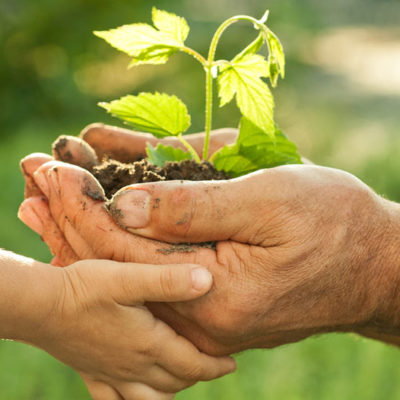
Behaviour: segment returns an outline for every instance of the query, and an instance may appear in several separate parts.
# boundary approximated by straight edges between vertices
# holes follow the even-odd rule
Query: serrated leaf
[[[277,85],[279,73],[279,67],[277,63],[273,60],[270,60],[269,65],[269,77],[271,84],[272,87],[276,87]]]
[[[134,126],[137,129],[154,134],[156,137],[175,136],[184,132],[190,127],[190,116],[185,105],[179,98],[165,94],[155,93],[141,93],[137,96],[129,95],[113,101],[109,103],[100,103],[99,105],[115,116]]]
[[[242,154],[240,147],[236,144],[232,145],[226,146],[219,150],[216,154],[213,163],[217,170],[222,171],[222,170],[229,174],[233,178],[248,174],[257,170],[257,164],[249,157],[245,154]]]
[[[286,77],[285,76],[285,57],[282,45],[277,36],[273,33],[270,29],[267,35],[267,40],[269,45],[270,53],[270,57],[269,62],[276,64],[278,71],[282,78]]]
[[[255,171],[261,169],[274,167],[279,165],[290,164],[297,164],[301,163],[301,159],[294,144],[276,127],[274,139],[246,118],[242,118],[240,125],[239,135],[235,144],[224,147],[216,152],[212,157],[215,167],[219,170],[223,170],[233,177],[241,176]]]
[[[233,60],[239,60],[243,57],[250,54],[255,54],[260,50],[264,43],[264,37],[262,33],[261,32],[253,42],[252,42],[238,54],[237,55]]]
[[[218,80],[220,103],[221,107],[230,102],[236,94],[237,104],[243,115],[264,131],[273,136],[275,130],[273,116],[274,101],[268,85],[260,78],[269,76],[269,66],[266,60],[262,56],[254,54],[248,54],[221,67]]]
[[[162,167],[168,161],[175,161],[177,162],[185,160],[192,159],[191,153],[185,151],[181,149],[170,146],[166,146],[159,144],[154,148],[149,142],[146,148],[146,152],[149,162],[155,165]]]
[[[256,77],[268,77],[269,73],[269,65],[263,56],[255,54],[247,54],[237,59],[236,57],[231,61],[231,65],[242,75],[249,75]]]
[[[128,66],[128,69],[132,68],[132,67],[144,64],[150,64],[154,65],[165,64],[168,60],[170,56],[175,52],[173,51],[168,51],[164,50],[158,52],[154,50],[155,51],[149,52],[143,52],[140,56],[133,58],[132,59]]]
[[[95,31],[94,34],[108,42],[113,47],[131,56],[132,60],[130,66],[141,64],[161,64],[166,62],[170,56],[184,46],[184,42],[189,32],[189,28],[185,19],[174,14],[159,10],[153,8],[153,21],[156,27],[143,23],[137,23],[128,25],[124,25],[117,28],[106,31]]]
[[[152,12],[152,18],[154,26],[161,31],[169,34],[173,37],[178,41],[183,44],[187,37],[190,29],[185,19],[174,14],[153,7]]]

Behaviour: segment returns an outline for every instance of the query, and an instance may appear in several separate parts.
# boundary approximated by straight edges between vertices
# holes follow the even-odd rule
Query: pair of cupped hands
[[[159,143],[154,137],[123,129],[94,124],[86,128],[79,138],[64,137],[52,156],[37,153],[27,156],[21,163],[26,182],[25,199],[19,210],[19,217],[46,241],[54,256],[53,265],[64,266],[65,282],[56,307],[62,311],[66,323],[41,347],[79,371],[95,399],[171,399],[174,393],[200,380],[209,380],[233,371],[236,365],[227,355],[250,348],[269,348],[300,340],[314,334],[335,331],[362,331],[381,307],[378,288],[384,285],[369,254],[380,245],[382,221],[388,218],[382,199],[355,177],[342,171],[311,165],[292,165],[263,170],[233,180],[196,182],[176,181],[137,184],[123,188],[111,200],[107,200],[100,185],[88,170],[106,155],[123,162],[143,156],[147,142]],[[213,131],[210,145],[212,151],[235,140],[236,131],[232,129]],[[173,244],[216,241],[216,249],[195,246],[188,252],[173,251]],[[202,134],[188,135],[187,139],[199,153],[204,139]],[[59,344],[61,335],[68,344],[68,357]],[[90,259],[114,260],[128,264],[84,261]],[[160,142],[179,146],[172,138]],[[89,354],[84,362],[78,358],[79,353]],[[133,351],[120,354],[131,345]]]

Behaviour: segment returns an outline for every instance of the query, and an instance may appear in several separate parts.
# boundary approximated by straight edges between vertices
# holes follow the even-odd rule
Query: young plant
[[[187,151],[159,144],[155,148],[148,144],[147,153],[150,162],[162,166],[165,162],[192,159],[199,163],[203,160],[211,162],[219,170],[223,170],[233,177],[241,176],[259,169],[285,164],[302,163],[296,148],[277,127],[274,121],[274,101],[270,88],[263,78],[268,78],[272,88],[277,85],[279,75],[284,79],[285,71],[285,58],[282,46],[278,38],[266,25],[269,10],[259,19],[243,15],[231,17],[221,24],[212,38],[207,58],[185,45],[185,41],[189,33],[189,27],[185,19],[174,14],[153,8],[152,13],[153,26],[143,23],[130,24],[106,31],[93,32],[117,49],[126,53],[132,58],[129,67],[145,64],[164,64],[171,55],[179,51],[194,57],[202,66],[205,72],[205,140],[201,159],[184,137],[191,124],[191,119],[185,104],[175,96],[159,93],[141,93],[137,96],[129,95],[107,103],[100,103],[107,111],[139,130],[151,133],[158,138],[174,136],[183,144]],[[215,79],[218,85],[218,93],[221,107],[232,101],[234,97],[242,116],[239,126],[239,133],[236,143],[225,146],[213,154],[209,155],[209,143],[212,123],[213,87]],[[215,60],[216,49],[222,35],[229,26],[240,21],[248,21],[258,33],[256,39],[229,61],[225,60]],[[268,58],[258,53],[265,45],[268,50]]]

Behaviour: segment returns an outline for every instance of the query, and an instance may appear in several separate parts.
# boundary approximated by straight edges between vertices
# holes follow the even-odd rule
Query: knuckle
[[[168,222],[159,224],[161,227],[166,226],[170,234],[185,237],[191,229],[193,218],[196,208],[196,198],[193,194],[193,192],[187,183],[179,183],[178,186],[173,187],[169,194],[166,202],[162,204],[167,204],[168,210],[173,210],[173,213],[165,213],[161,210]],[[171,214],[175,216],[175,218],[171,220]]]
[[[207,371],[207,370],[203,365],[199,363],[193,362],[190,367],[188,367],[185,371],[185,376],[188,380],[192,381],[196,381],[200,380],[205,379],[205,377],[209,375],[211,371]]]
[[[137,341],[136,346],[137,346],[135,350],[144,360],[148,360],[150,359],[152,360],[156,358],[157,352],[154,348],[152,341],[148,341],[148,336],[146,336],[138,343]]]
[[[160,285],[161,293],[167,298],[169,298],[173,296],[176,291],[176,285],[175,274],[173,269],[169,267],[165,267],[161,272],[160,277]]]
[[[118,290],[116,291],[124,295],[130,296],[133,293],[139,293],[141,288],[134,279],[127,279],[126,270],[123,268],[119,267],[114,269],[112,273],[112,286]]]

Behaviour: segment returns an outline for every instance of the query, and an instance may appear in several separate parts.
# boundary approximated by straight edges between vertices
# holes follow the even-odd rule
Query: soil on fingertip
[[[206,161],[198,163],[193,160],[186,160],[179,162],[167,162],[163,167],[159,167],[150,163],[145,159],[128,164],[125,164],[112,159],[103,161],[103,163],[94,167],[91,172],[101,184],[104,190],[106,195],[109,199],[120,189],[128,185],[139,183],[162,181],[179,180],[201,181],[206,180],[223,180],[231,178],[223,171],[218,171],[213,165]]]

